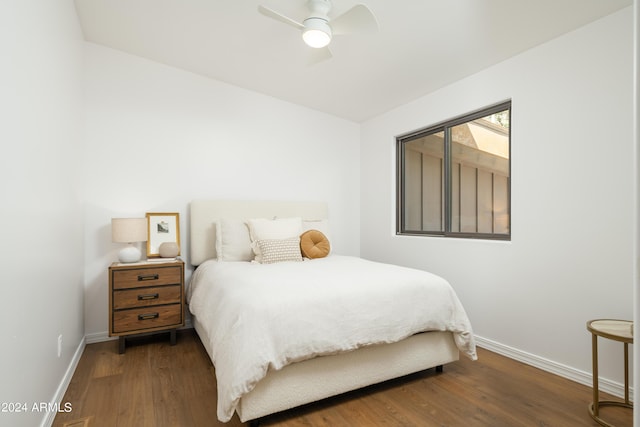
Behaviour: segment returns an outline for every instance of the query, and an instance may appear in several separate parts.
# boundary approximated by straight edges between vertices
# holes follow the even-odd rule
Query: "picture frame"
[[[180,232],[179,213],[165,213],[167,212],[158,213],[148,212],[146,214],[148,226],[147,241],[147,258],[155,258],[160,257],[159,248],[162,243],[169,242],[175,242],[178,246],[178,255],[180,255]]]

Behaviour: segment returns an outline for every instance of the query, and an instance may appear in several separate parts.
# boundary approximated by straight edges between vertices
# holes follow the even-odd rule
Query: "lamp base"
[[[120,262],[125,263],[131,263],[140,261],[141,257],[141,253],[139,249],[131,245],[129,245],[119,251],[118,257]]]

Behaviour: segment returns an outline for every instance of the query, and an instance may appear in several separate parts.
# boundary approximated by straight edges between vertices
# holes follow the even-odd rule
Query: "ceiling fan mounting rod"
[[[332,4],[330,0],[308,0],[308,7],[310,11],[310,16],[306,19],[313,18],[318,18],[323,19],[327,22],[329,20],[328,15],[332,7]]]

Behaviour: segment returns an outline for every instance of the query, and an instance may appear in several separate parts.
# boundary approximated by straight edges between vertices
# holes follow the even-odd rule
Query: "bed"
[[[320,202],[293,202],[198,200],[190,204],[190,263],[196,267],[186,294],[194,327],[214,365],[218,386],[218,419],[223,422],[229,421],[236,411],[242,422],[255,421],[267,415],[426,369],[442,366],[458,359],[461,352],[472,360],[476,358],[474,339],[468,318],[454,291],[444,279],[426,272],[331,253],[300,259],[272,258],[273,254],[292,256],[292,239],[280,239],[284,229],[300,222],[301,230],[327,237],[324,243],[331,241],[327,205]],[[252,221],[248,238],[253,252],[244,249],[245,242],[234,246],[248,221]],[[265,239],[254,239],[254,234],[267,233]],[[264,242],[277,245],[277,251],[272,251]],[[261,262],[254,261],[255,250]],[[394,296],[387,293],[389,288],[393,288]]]

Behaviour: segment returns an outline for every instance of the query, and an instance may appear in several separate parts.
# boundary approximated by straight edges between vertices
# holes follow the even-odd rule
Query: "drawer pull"
[[[150,313],[142,314],[138,315],[138,320],[148,320],[155,319],[159,317],[159,313],[155,312],[157,313]]]
[[[159,276],[158,274],[152,274],[148,275],[138,275],[138,281],[145,281],[154,280],[158,280]]]
[[[154,293],[152,294],[148,294],[138,295],[137,299],[140,301],[145,300],[151,300],[160,298],[158,293]]]

